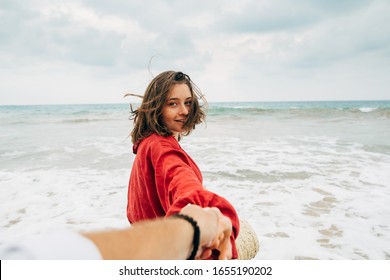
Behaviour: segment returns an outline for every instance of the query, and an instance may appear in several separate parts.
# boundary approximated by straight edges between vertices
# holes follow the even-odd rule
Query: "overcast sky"
[[[0,105],[11,104],[111,103],[128,102],[122,97],[125,92],[143,93],[152,76],[164,70],[181,70],[190,76],[210,101],[278,101],[390,99],[390,0],[382,0],[196,0],[110,1],[104,0],[0,0]]]

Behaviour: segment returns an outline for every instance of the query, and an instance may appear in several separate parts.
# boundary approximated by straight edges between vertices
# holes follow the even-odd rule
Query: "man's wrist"
[[[194,230],[194,234],[192,244],[192,250],[190,256],[186,259],[191,260],[195,259],[197,252],[199,248],[200,240],[200,229],[196,221],[191,217],[187,215],[181,214],[176,214],[171,217],[178,218],[180,218],[185,220],[191,224]]]

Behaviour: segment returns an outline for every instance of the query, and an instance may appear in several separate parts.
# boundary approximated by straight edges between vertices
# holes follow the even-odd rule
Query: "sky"
[[[196,83],[209,102],[236,101],[308,101],[331,100],[390,100],[390,0],[212,0],[150,0],[146,1],[124,0],[117,1],[97,0],[0,0],[0,105],[118,103],[129,102],[122,97],[127,92],[142,94],[153,77],[165,70],[184,71]]]

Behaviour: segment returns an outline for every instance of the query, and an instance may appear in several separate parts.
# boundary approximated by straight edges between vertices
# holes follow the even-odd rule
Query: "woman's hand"
[[[203,208],[197,205],[189,204],[180,211],[180,213],[190,216],[195,220],[196,220],[200,229],[200,244],[196,259],[209,259],[213,250],[217,250],[220,252],[218,259],[223,260],[232,258],[232,246],[230,241],[230,237],[232,232],[232,224],[229,218],[223,215],[219,209],[214,207],[210,208]]]

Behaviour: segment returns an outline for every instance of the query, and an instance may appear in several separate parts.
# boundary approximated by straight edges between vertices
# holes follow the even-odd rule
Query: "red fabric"
[[[238,258],[235,240],[239,232],[239,220],[236,212],[234,208],[227,200],[220,196],[205,189],[202,184],[202,175],[197,165],[181,147],[177,141],[173,136],[167,137],[160,136],[156,134],[152,135],[135,144],[132,151],[136,154],[132,169],[129,183],[127,213],[128,220],[132,223],[146,219],[150,219],[163,216],[169,216],[178,212],[189,203],[198,205],[204,207],[217,207],[223,214],[231,219],[233,227],[231,239],[233,258]]]

